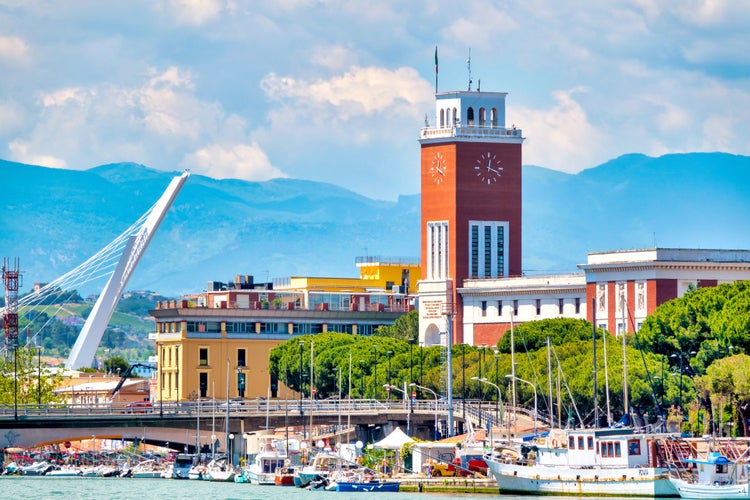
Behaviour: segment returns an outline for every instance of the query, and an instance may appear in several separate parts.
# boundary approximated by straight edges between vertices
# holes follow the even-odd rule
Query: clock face
[[[500,180],[503,169],[500,160],[497,159],[495,154],[488,152],[482,154],[476,162],[474,166],[474,170],[478,178],[482,184],[489,185],[493,184]]]
[[[439,152],[434,154],[431,165],[429,171],[433,181],[437,184],[440,184],[446,180],[447,172],[448,172],[447,163],[442,153]]]

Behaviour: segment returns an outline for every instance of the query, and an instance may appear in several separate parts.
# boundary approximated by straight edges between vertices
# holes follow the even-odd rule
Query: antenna
[[[471,91],[472,82],[471,73],[471,49],[469,49],[469,55],[467,61],[467,67],[469,79],[468,80],[468,91]]]

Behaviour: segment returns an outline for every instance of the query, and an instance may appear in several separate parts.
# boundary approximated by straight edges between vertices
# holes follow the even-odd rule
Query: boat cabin
[[[655,451],[655,445],[658,437],[652,434],[635,434],[633,429],[627,428],[615,429],[551,430],[548,436],[539,438],[536,444],[536,462],[541,465],[558,466],[626,467],[653,466],[656,460]]]

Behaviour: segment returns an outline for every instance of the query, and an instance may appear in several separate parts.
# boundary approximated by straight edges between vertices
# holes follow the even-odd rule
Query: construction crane
[[[122,375],[118,383],[111,393],[110,403],[112,402],[121,389],[126,379],[130,377],[131,374],[135,368],[140,367],[154,369],[156,368],[152,365],[140,363],[135,363],[130,365]]]

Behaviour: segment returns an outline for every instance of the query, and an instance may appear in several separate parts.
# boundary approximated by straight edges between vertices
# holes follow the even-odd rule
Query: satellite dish
[[[316,446],[319,448],[323,448],[325,445],[324,441],[322,440],[320,440],[316,442]]]
[[[355,444],[356,448],[358,449],[362,449],[363,447],[363,442],[361,441],[357,441]]]

